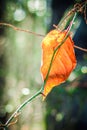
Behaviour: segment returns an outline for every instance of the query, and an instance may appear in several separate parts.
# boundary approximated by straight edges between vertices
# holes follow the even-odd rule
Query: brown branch
[[[44,37],[44,35],[40,34],[27,30],[19,28],[18,28],[15,26],[11,24],[7,23],[0,23],[0,25],[4,26],[2,25],[10,27],[17,31],[25,32],[31,34],[29,33],[36,35],[37,36]]]
[[[86,6],[85,4],[84,15],[84,19],[86,22],[87,25],[87,21],[86,12]]]
[[[87,25],[86,14],[86,10],[87,0],[83,1],[85,2],[80,3],[76,3],[72,9],[67,13],[57,26],[56,28],[58,29],[61,24],[70,16],[74,14],[76,12],[84,13],[84,18]]]
[[[87,49],[79,47],[79,46],[74,45],[74,48],[78,49],[82,51],[87,52]]]
[[[20,31],[25,32],[30,34],[30,33],[37,36],[44,37],[45,37],[45,35],[39,34],[36,33],[31,31],[19,28],[18,28],[15,26],[11,24],[7,23],[0,23],[0,25],[11,27],[13,29],[17,31]],[[87,52],[87,49],[79,47],[79,46],[74,45],[75,48],[85,52]],[[57,26],[54,24],[53,26],[57,29]]]

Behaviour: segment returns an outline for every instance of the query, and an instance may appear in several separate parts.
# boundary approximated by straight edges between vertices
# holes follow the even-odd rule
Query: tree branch
[[[40,34],[27,30],[19,28],[18,28],[15,26],[11,24],[2,22],[1,24],[0,22],[0,25],[5,26],[11,27],[12,28],[17,31],[25,32],[31,34],[42,37],[44,37],[44,35]]]

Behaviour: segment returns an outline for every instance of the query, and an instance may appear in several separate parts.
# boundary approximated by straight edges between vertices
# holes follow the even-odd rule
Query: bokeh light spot
[[[81,69],[82,74],[83,73],[87,73],[87,66],[83,66]]]
[[[24,95],[28,95],[30,92],[31,91],[27,88],[23,88],[22,91],[23,96]]]
[[[58,113],[56,116],[56,121],[61,121],[63,119],[64,115],[63,113]]]
[[[26,15],[24,11],[25,10],[20,9],[16,9],[16,11],[14,13],[14,20],[18,21],[22,21],[25,17]]]
[[[10,113],[14,110],[14,106],[10,105],[12,104],[7,104],[5,108],[6,110],[6,112]]]

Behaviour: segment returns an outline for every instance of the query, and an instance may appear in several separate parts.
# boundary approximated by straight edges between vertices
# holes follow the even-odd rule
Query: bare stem
[[[40,34],[27,30],[19,28],[17,28],[17,27],[13,25],[8,23],[2,23],[4,22],[0,23],[0,25],[2,25],[10,27],[17,31],[25,32],[31,34],[33,34],[37,36],[44,37],[44,35]]]
[[[87,52],[87,49],[79,47],[79,46],[74,45],[75,48],[85,52]]]
[[[43,88],[43,86],[38,92],[28,99],[18,107],[18,108],[11,116],[7,121],[4,126],[8,127],[10,122],[15,118],[16,114],[20,113],[23,108],[28,104],[35,98],[41,94],[42,94]]]
[[[25,32],[31,34],[42,37],[46,36],[45,35],[39,34],[25,29],[18,28],[15,26],[11,24],[7,23],[0,23],[0,25],[5,26],[11,27],[12,28],[17,31]],[[74,45],[75,48],[85,52],[87,52],[87,49],[82,48],[78,46]],[[57,29],[59,25],[58,26],[54,25],[53,26]],[[66,18],[68,16],[67,14]],[[64,19],[65,19],[65,18],[64,17]],[[61,22],[61,24],[62,24],[62,23]]]
[[[84,14],[84,18],[87,24],[86,15],[86,10],[87,0],[83,1],[85,2],[80,3],[76,3],[72,9],[67,13],[57,26],[57,28],[61,26],[62,24],[63,22],[64,24],[64,20],[65,22],[67,18],[72,17],[75,12],[80,12],[81,14],[83,11]],[[84,12],[83,10],[84,6],[85,7]]]

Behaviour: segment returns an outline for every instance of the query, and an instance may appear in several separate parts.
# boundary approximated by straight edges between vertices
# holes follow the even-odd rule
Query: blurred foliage
[[[83,74],[85,75],[81,75],[73,81],[69,83],[70,82],[65,82],[67,83],[60,85],[62,86],[58,86],[58,88],[54,88],[52,92],[47,98],[47,105],[48,111],[46,113],[46,129],[49,130],[57,130],[55,129],[62,130],[79,130],[87,128],[87,97],[86,98],[87,92],[87,74]],[[49,124],[50,122],[50,126]]]
[[[2,26],[0,26],[0,31],[4,29],[4,33],[0,33],[1,49],[1,54],[2,62],[0,59],[0,75],[3,76],[3,81],[4,79],[5,83],[1,88],[1,84],[0,86],[1,90],[0,91],[1,92],[0,97],[0,122],[5,123],[7,119],[20,104],[25,100],[32,95],[38,90],[40,89],[42,82],[40,73],[41,51],[41,45],[42,37],[39,37],[32,34],[27,34],[23,32],[16,31],[11,28]],[[45,34],[46,30],[46,1],[44,0],[24,0],[26,1],[20,0],[15,0],[9,1],[11,0],[6,0],[0,2],[2,6],[2,12],[0,12],[0,13],[4,12],[3,15],[2,19],[0,19],[1,22],[4,22],[12,24],[23,29],[26,29],[37,33],[44,34]],[[36,99],[36,101],[31,103],[31,104],[24,109],[21,115],[17,124],[9,128],[11,129],[18,130],[16,129],[25,130],[29,130],[27,129],[35,130],[44,129],[44,121],[43,123],[44,115],[43,117],[44,112],[44,108],[42,102],[41,104],[41,99]],[[3,71],[2,67],[4,67]],[[3,60],[4,62],[2,65]]]

